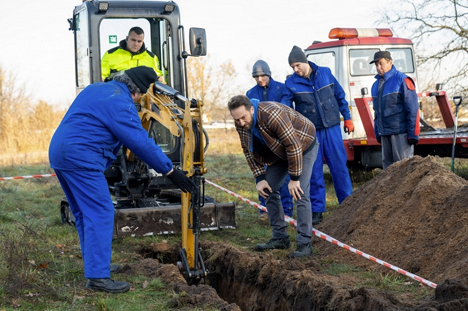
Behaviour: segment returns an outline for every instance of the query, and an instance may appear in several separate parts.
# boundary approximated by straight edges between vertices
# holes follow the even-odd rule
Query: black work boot
[[[322,212],[312,212],[312,225],[316,225],[320,223],[323,219]]]
[[[121,271],[121,267],[119,265],[115,264],[111,264],[110,267],[110,273],[119,273]]]
[[[106,278],[102,279],[88,279],[86,286],[86,289],[91,289],[95,291],[103,291],[111,293],[122,293],[127,292],[130,288],[129,284],[126,282],[121,282],[113,280],[109,278]]]
[[[295,251],[289,255],[289,258],[311,257],[313,256],[312,247],[311,243],[309,242],[310,243],[298,245],[296,251]]]
[[[285,249],[289,248],[290,244],[289,237],[285,237],[287,238],[277,239],[272,239],[265,243],[259,244],[256,245],[255,250],[257,251],[261,251],[273,249]]]

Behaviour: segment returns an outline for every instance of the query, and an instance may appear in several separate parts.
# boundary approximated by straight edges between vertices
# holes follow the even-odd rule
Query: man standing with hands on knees
[[[313,256],[311,243],[312,231],[312,222],[309,192],[312,169],[317,153],[318,147],[316,141],[314,124],[298,112],[282,104],[273,102],[260,102],[242,95],[231,97],[228,103],[228,108],[235,122],[236,127],[247,162],[258,181],[256,187],[259,194],[265,198],[272,232],[272,239],[268,242],[256,245],[255,250],[260,251],[272,249],[287,249],[290,245],[289,237],[286,231],[287,225],[285,221],[279,191],[288,173],[291,179],[288,185],[289,192],[297,202],[297,249],[288,256],[292,258],[298,257]]]

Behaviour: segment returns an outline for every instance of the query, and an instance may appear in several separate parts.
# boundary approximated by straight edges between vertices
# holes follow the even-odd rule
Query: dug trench
[[[171,302],[173,308],[213,308],[221,310],[468,310],[468,182],[452,173],[430,157],[415,157],[395,164],[359,188],[319,225],[317,229],[353,247],[438,284],[436,290],[428,288],[429,296],[422,299],[404,293],[397,293],[356,285],[356,278],[328,275],[322,266],[325,261],[351,265],[370,272],[387,273],[390,269],[315,237],[312,241],[315,249],[314,257],[307,259],[285,259],[276,251],[257,254],[251,249],[239,249],[226,243],[214,242],[201,242],[206,265],[210,272],[208,280],[209,285],[188,286],[175,264],[178,260],[179,245],[160,243],[139,251],[144,260],[124,266],[123,273],[139,273],[151,278],[158,277],[178,294]]]

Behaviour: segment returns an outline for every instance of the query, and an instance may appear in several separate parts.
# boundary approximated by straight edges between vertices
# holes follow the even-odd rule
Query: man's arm
[[[280,101],[283,104],[289,107],[294,109],[293,103],[294,97],[294,95],[286,85],[285,85]]]
[[[340,112],[345,120],[350,120],[351,118],[350,116],[349,105],[345,97],[346,96],[344,90],[334,76],[332,75],[333,80],[334,94],[336,99],[338,103]]]
[[[101,73],[102,81],[103,81],[108,77],[110,76],[110,72],[109,55],[107,51],[102,58],[101,61]]]
[[[411,78],[406,78],[402,84],[401,89],[403,97],[404,103],[404,109],[406,113],[407,117],[407,138],[412,139],[419,140],[420,126],[419,106],[418,99],[414,84]]]

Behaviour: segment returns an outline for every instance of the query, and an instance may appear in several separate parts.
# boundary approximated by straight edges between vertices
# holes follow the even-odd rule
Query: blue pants
[[[290,177],[288,173],[286,177],[286,178],[280,189],[280,193],[282,206],[284,211],[284,214],[290,217],[294,216],[293,215],[293,200],[291,195],[289,192],[288,188],[288,184],[290,180]],[[258,198],[261,205],[266,206],[265,199],[261,196],[259,194]],[[256,177],[256,183],[258,183],[258,179]],[[263,213],[265,212],[261,211],[259,212]]]
[[[85,278],[110,278],[111,247],[114,222],[114,208],[108,188],[107,182],[102,172],[96,171],[71,171],[55,170],[57,177],[66,196],[75,219],[76,228],[79,236],[82,255],[84,262]]]
[[[319,130],[316,131],[317,142],[320,143],[317,158],[314,165],[310,182],[310,195],[312,212],[326,212],[326,193],[323,172],[323,159],[324,157],[331,173],[336,195],[340,204],[352,193],[352,185],[348,169],[346,165],[347,159],[346,151],[343,144],[340,126],[338,125],[332,127]]]

